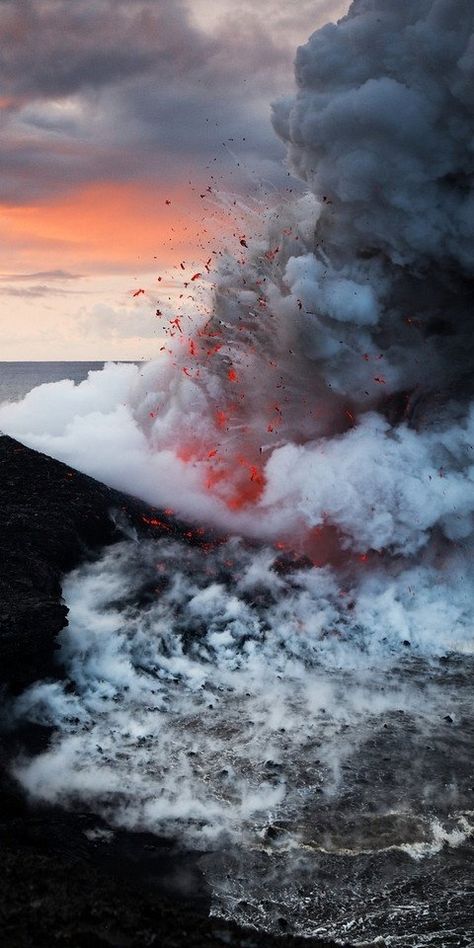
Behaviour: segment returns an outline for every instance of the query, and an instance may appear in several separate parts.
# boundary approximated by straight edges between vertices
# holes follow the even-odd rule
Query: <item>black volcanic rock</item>
[[[67,812],[58,807],[30,805],[10,775],[11,762],[17,754],[38,752],[50,739],[50,730],[26,724],[13,728],[5,723],[0,743],[0,845],[2,853],[2,883],[0,887],[0,940],[3,948],[146,948],[153,945],[157,948],[312,948],[333,944],[322,940],[266,935],[209,917],[210,897],[198,866],[198,855],[184,851],[177,841],[159,839],[149,834],[118,831],[109,839],[105,825],[91,813]],[[54,660],[56,636],[67,623],[67,610],[61,599],[62,573],[133,530],[140,536],[174,536],[190,543],[203,543],[202,535],[138,501],[114,491],[58,462],[28,449],[8,437],[0,437],[0,540],[2,563],[0,582],[0,682],[7,694],[3,709],[8,712],[9,697],[40,678],[61,676],[61,670]]]
[[[125,529],[134,529],[144,536],[160,536],[160,523],[166,524],[166,535],[182,537],[186,531],[188,543],[191,531],[161,514],[158,521],[153,507],[113,490],[57,461],[25,447],[6,435],[0,438],[0,554],[2,565],[0,580],[0,680],[15,691],[40,678],[59,675],[54,662],[55,638],[67,622],[67,610],[61,600],[61,575],[101,547],[123,538]]]

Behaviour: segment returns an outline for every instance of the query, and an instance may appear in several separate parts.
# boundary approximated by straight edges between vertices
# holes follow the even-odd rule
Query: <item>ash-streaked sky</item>
[[[297,46],[322,24],[345,13],[349,0],[268,0],[233,2],[229,0],[15,0],[1,0],[0,5],[0,114],[1,118],[0,235],[3,250],[0,271],[0,303],[1,359],[68,359],[148,358],[157,354],[161,329],[154,312],[163,298],[179,294],[178,271],[183,260],[189,272],[202,267],[225,234],[231,235],[234,223],[219,201],[224,193],[269,196],[294,186],[284,167],[285,153],[270,124],[270,102],[294,91],[293,61]]]

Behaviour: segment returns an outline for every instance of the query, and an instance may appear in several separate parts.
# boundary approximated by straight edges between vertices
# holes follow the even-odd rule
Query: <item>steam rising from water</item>
[[[292,564],[269,548],[254,552],[233,539],[214,549],[191,548],[168,540],[145,543],[124,542],[68,577],[63,589],[71,620],[61,639],[61,660],[76,688],[40,682],[19,699],[18,712],[61,728],[51,750],[21,769],[21,779],[33,794],[66,801],[84,797],[117,822],[156,829],[182,819],[198,841],[221,834],[255,833],[254,817],[266,820],[311,776],[310,787],[318,775],[327,792],[339,785],[341,765],[378,719],[401,709],[426,722],[442,717],[439,693],[427,682],[402,678],[400,668],[414,672],[420,660],[470,650],[465,617],[473,589],[434,587],[431,569],[413,568],[398,575],[396,591],[381,571],[348,580],[344,591],[331,570]]]
[[[127,543],[68,579],[64,592],[71,607],[71,625],[62,638],[62,655],[76,692],[55,684],[40,684],[21,699],[19,711],[59,724],[60,734],[48,753],[18,769],[24,783],[36,796],[87,800],[113,820],[129,826],[182,826],[203,846],[223,834],[257,848],[276,819],[281,847],[341,850],[332,830],[317,832],[319,787],[367,810],[366,776],[353,748],[367,754],[376,773],[382,723],[394,728],[392,778],[373,790],[375,810],[384,821],[387,847],[419,854],[466,841],[470,835],[464,750],[429,782],[421,747],[436,734],[443,713],[465,714],[462,676],[436,680],[440,656],[472,654],[472,542],[474,525],[471,307],[474,251],[472,103],[474,7],[467,0],[355,0],[346,18],[317,32],[297,54],[298,95],[274,108],[275,129],[289,143],[290,168],[307,182],[310,193],[292,205],[265,210],[266,236],[258,236],[262,217],[220,264],[209,320],[192,311],[166,323],[166,355],[145,367],[110,365],[78,386],[66,381],[40,387],[0,412],[2,430],[111,484],[197,521],[273,544],[256,550],[233,541],[210,552],[177,549],[167,540],[139,548]],[[309,556],[288,570],[279,568],[275,546]],[[403,800],[409,799],[416,826],[404,823]],[[421,763],[413,781],[401,780],[416,758]],[[403,711],[414,725],[404,730],[393,716]],[[299,904],[303,931],[317,930]]]
[[[385,570],[340,572],[293,561],[269,548],[252,549],[234,539],[215,547],[193,547],[163,539],[146,543],[126,541],[67,577],[63,591],[70,611],[68,628],[62,633],[60,658],[67,674],[66,682],[39,682],[17,699],[16,714],[57,728],[48,750],[32,760],[17,762],[16,775],[33,798],[90,808],[115,826],[172,834],[203,852],[202,866],[214,892],[214,911],[263,928],[278,929],[278,918],[291,917],[290,927],[302,933],[344,934],[344,918],[354,935],[378,935],[407,924],[405,903],[410,884],[414,931],[431,898],[431,875],[451,851],[462,868],[474,831],[471,780],[471,702],[467,676],[473,660],[467,613],[474,589],[456,581],[457,569],[448,570],[453,586],[435,584],[436,572],[427,566],[404,569],[390,584]],[[437,899],[430,916],[442,934],[459,932],[451,878],[447,908]],[[390,858],[390,894],[384,892],[384,860]],[[368,917],[354,922],[362,902],[372,905]]]

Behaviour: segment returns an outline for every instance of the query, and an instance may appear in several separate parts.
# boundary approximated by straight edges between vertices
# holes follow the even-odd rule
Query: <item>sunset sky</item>
[[[180,293],[183,279],[206,262],[213,250],[232,242],[231,194],[269,202],[295,184],[287,177],[284,148],[274,134],[270,119],[270,102],[294,91],[292,65],[296,49],[320,24],[344,14],[348,0],[240,0],[82,0],[0,0],[0,119],[1,123],[0,232],[3,259],[0,267],[0,305],[1,359],[133,359],[154,357],[162,330],[154,312],[164,298],[172,302]]]

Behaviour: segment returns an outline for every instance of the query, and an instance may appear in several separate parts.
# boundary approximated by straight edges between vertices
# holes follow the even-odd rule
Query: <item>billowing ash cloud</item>
[[[413,389],[438,393],[456,385],[464,396],[472,394],[468,364],[472,354],[471,308],[474,239],[472,127],[473,117],[472,87],[474,63],[472,32],[474,14],[470,3],[427,2],[358,2],[336,28],[330,25],[316,33],[298,53],[296,67],[299,93],[295,102],[275,108],[275,127],[290,144],[290,159],[294,169],[324,201],[316,233],[315,254],[324,267],[312,261],[313,284],[319,282],[326,316],[346,322],[351,290],[345,280],[354,281],[359,306],[350,306],[352,323],[374,327],[370,340],[382,350],[387,367],[386,382],[392,390]]]
[[[294,169],[327,202],[317,234],[317,244],[337,253],[343,262],[381,253],[395,266],[412,267],[417,274],[434,264],[473,274],[473,203],[469,188],[473,171],[472,140],[474,53],[472,42],[473,9],[468,0],[454,5],[447,0],[400,0],[355,0],[349,15],[336,26],[331,24],[314,34],[306,46],[298,50],[296,72],[299,91],[296,101],[275,108],[275,128],[290,144],[290,157]]]
[[[346,18],[317,32],[297,54],[297,99],[275,106],[275,129],[289,142],[291,167],[314,192],[294,204],[268,212],[264,238],[259,206],[240,236],[239,252],[222,260],[209,321],[196,325],[196,314],[169,317],[167,353],[144,369],[110,367],[81,386],[42,387],[21,404],[3,408],[0,418],[3,429],[103,479],[197,519],[211,520],[226,528],[301,546],[316,562],[339,561],[342,549],[354,555],[412,555],[437,548],[440,542],[466,544],[473,527],[472,447],[470,298],[474,216],[469,184],[472,173],[472,6],[439,0],[355,2]],[[201,273],[187,277],[187,293]],[[60,397],[61,411],[52,409]]]

